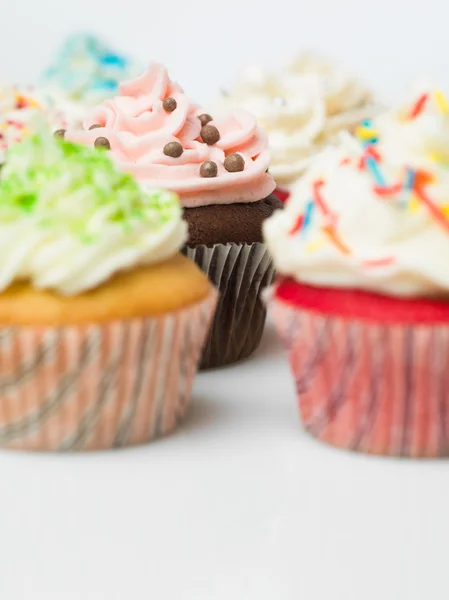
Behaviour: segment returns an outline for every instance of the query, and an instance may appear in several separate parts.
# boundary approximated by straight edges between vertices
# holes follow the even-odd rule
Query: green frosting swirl
[[[182,219],[182,211],[176,194],[162,190],[144,191],[130,175],[120,172],[111,161],[106,150],[94,149],[57,139],[48,131],[42,131],[37,135],[31,136],[9,149],[7,161],[0,173],[0,225],[23,219],[31,220],[38,227],[67,232],[80,238],[87,243],[108,232],[128,233],[146,228],[149,233],[156,233],[170,221]]]

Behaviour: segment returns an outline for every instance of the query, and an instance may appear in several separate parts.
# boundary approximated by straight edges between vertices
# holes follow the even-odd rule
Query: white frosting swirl
[[[311,160],[325,145],[334,140],[338,132],[355,127],[360,120],[372,116],[378,111],[373,102],[370,93],[363,84],[334,65],[317,57],[308,54],[300,57],[291,64],[275,73],[259,67],[253,67],[245,70],[234,87],[227,91],[220,107],[225,108],[238,106],[252,112],[268,133],[272,157],[270,172],[278,184],[291,184],[305,171]]]
[[[116,273],[140,265],[147,265],[162,261],[174,255],[186,240],[186,225],[182,220],[180,215],[178,220],[169,222],[157,235],[144,227],[137,229],[125,237],[119,229],[110,227],[104,231],[104,235],[94,242],[87,244],[77,237],[54,231],[39,230],[32,221],[5,225],[0,225],[0,259],[2,266],[0,270],[0,291],[6,289],[15,280],[29,280],[36,289],[54,289],[64,295],[73,295],[96,287]]]
[[[49,288],[64,294],[76,294],[98,286],[118,272],[138,266],[162,261],[172,256],[180,249],[187,239],[187,225],[182,219],[182,210],[176,195],[166,191],[143,192],[130,175],[123,174],[116,169],[105,151],[89,149],[53,139],[49,132],[40,136],[32,136],[11,148],[6,165],[2,169],[0,183],[0,293],[17,280],[29,280],[35,288]]]
[[[393,111],[378,118],[374,123],[359,130],[359,140],[345,133],[338,147],[331,147],[315,160],[305,177],[296,184],[284,210],[266,221],[264,233],[279,273],[313,285],[367,289],[393,295],[420,296],[449,293],[449,129],[449,106],[439,92],[422,94],[406,109]]]

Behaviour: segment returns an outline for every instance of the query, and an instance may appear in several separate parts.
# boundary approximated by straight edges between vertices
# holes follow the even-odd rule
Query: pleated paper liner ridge
[[[295,382],[300,414],[306,430],[319,440],[345,449],[380,455],[404,457],[449,457],[449,326],[444,324],[401,324],[381,323],[325,315],[292,305],[277,298],[270,289],[266,296],[277,329],[285,345]]]
[[[0,331],[0,446],[13,449],[51,451],[101,450],[146,443],[173,430],[183,417],[188,407],[193,380],[216,303],[216,292],[212,290],[206,300],[176,312],[150,318],[74,327],[2,327]]]
[[[210,332],[203,351],[200,369],[206,369],[223,366],[237,362],[250,356],[258,347],[262,336],[266,318],[266,309],[261,297],[262,290],[271,284],[274,278],[274,267],[265,244],[261,243],[245,244],[217,244],[211,247],[200,245],[193,247],[186,246],[182,252],[197,264],[208,276],[210,280],[219,290],[219,298],[217,308]]]

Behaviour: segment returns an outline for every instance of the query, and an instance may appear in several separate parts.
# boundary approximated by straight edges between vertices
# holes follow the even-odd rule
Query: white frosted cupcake
[[[278,185],[287,188],[303,174],[313,158],[343,130],[353,130],[360,121],[374,115],[377,110],[372,94],[364,84],[335,65],[312,55],[306,54],[276,71],[270,71],[258,66],[245,69],[235,84],[224,93],[221,107],[237,106],[250,110],[268,133],[272,156],[270,170]]]
[[[449,353],[449,111],[449,105],[440,91],[426,90],[407,105],[366,123],[357,130],[357,137],[343,134],[340,144],[329,148],[318,157],[305,175],[294,187],[284,209],[265,222],[264,233],[278,273],[278,280],[269,298],[274,320],[287,349],[296,387],[301,415],[306,429],[320,440],[343,448],[384,455],[422,457],[449,456],[449,400],[447,368]]]
[[[187,229],[177,195],[161,190],[143,192],[133,178],[118,171],[104,151],[86,148],[53,138],[47,131],[12,146],[0,178],[0,446],[17,449],[65,451],[106,449],[145,443],[174,429],[187,410],[192,383],[216,301],[216,292],[196,265],[178,253],[186,239]]]

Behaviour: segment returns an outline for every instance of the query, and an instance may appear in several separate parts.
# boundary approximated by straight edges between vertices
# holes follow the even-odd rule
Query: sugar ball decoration
[[[202,164],[200,168],[200,173],[201,177],[208,178],[212,178],[217,176],[218,172],[218,168],[216,163],[212,161],[207,161],[203,163]]]

